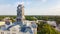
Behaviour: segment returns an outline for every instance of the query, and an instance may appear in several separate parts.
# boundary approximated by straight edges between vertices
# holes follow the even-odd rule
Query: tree
[[[15,21],[12,16],[11,18],[10,16],[10,20],[12,20],[12,22],[16,22]]]
[[[45,23],[41,22],[43,23],[38,24],[38,34],[60,34],[59,32],[49,25],[50,24]]]
[[[34,21],[38,19],[32,16],[26,16],[25,19],[27,20]]]

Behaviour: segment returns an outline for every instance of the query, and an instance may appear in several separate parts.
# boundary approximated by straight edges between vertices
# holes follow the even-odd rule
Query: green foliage
[[[12,20],[12,22],[15,22],[14,18],[15,20],[16,16],[15,16],[0,16],[0,21],[4,19],[6,17],[10,17],[10,20]]]
[[[38,19],[32,16],[26,16],[25,18],[26,20],[35,21]]]
[[[35,17],[39,20],[42,20],[44,18],[41,16],[37,16]]]
[[[60,33],[48,24],[46,22],[46,24],[42,22],[43,23],[38,24],[38,34],[60,34]]]
[[[45,21],[49,20],[54,21],[52,20],[56,21],[57,24],[60,24],[60,16],[25,16],[26,20],[31,20],[29,21],[36,20],[47,20]],[[0,21],[4,19],[5,17],[9,17],[15,19],[17,17],[15,16],[0,16]],[[13,20],[12,20],[13,22],[15,21]]]
[[[10,20],[12,20],[12,22],[16,22],[15,21],[13,17],[10,17]]]

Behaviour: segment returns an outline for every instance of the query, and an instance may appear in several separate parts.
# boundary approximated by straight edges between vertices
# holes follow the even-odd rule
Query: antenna
[[[18,4],[24,4],[24,1],[22,0],[18,0]]]

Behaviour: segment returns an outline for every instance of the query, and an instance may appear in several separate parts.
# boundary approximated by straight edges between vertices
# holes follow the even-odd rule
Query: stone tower
[[[17,8],[17,17],[16,21],[19,22],[23,23],[24,19],[25,19],[24,14],[24,8],[23,4],[19,4]]]

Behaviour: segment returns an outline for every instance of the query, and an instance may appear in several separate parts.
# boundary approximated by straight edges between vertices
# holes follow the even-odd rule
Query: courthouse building
[[[0,34],[37,34],[37,26],[35,22],[26,21],[25,19],[24,12],[24,5],[23,4],[19,4],[17,7],[17,15],[16,22],[15,22],[11,24],[9,23],[8,18],[5,22],[5,25],[1,26],[0,29]]]

